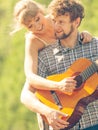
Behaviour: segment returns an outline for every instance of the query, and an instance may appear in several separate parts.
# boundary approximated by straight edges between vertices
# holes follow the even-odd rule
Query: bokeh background
[[[12,36],[9,35],[10,30],[11,32],[11,27],[13,19],[13,10],[15,3],[19,0],[9,0],[3,1],[5,0],[0,0],[0,130],[39,130],[38,127],[36,118],[36,114],[27,109],[20,101],[20,95],[23,85],[25,81],[24,68],[24,50],[25,42],[24,35],[26,30],[22,30],[18,32]],[[94,36],[98,37],[98,0],[80,0],[83,2],[85,9],[85,18],[82,22],[81,26],[79,29],[80,31],[87,30]],[[49,3],[52,0],[34,0],[40,3],[45,5],[47,7]]]

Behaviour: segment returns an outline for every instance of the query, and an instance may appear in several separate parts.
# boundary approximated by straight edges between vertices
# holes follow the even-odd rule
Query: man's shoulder
[[[91,41],[89,42],[84,44],[84,43],[81,45],[87,48],[91,48],[93,49],[91,50],[96,49],[98,48],[98,37],[93,37]],[[84,49],[85,49],[85,48],[84,47]]]
[[[91,42],[98,43],[98,37],[93,37]]]
[[[93,37],[89,45],[87,45],[92,47],[92,50],[94,48],[98,49],[98,37]]]

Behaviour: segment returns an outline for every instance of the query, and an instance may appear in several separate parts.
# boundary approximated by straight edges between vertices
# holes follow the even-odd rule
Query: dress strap
[[[27,39],[33,36],[34,36],[34,38],[38,39],[40,41],[44,44],[45,47],[48,46],[48,43],[46,42],[42,39],[35,35],[30,32],[28,33],[26,33],[26,37]]]
[[[45,47],[49,44],[42,39],[36,36],[35,36],[37,39],[44,43]]]

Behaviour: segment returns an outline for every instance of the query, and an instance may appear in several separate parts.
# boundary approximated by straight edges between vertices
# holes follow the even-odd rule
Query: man
[[[80,1],[72,0],[54,0],[50,3],[49,8],[50,12],[55,23],[55,29],[57,38],[59,39],[57,43],[44,49],[44,50],[39,53],[39,72],[40,76],[45,77],[52,74],[64,72],[69,68],[72,63],[78,59],[78,58],[83,57],[87,58],[93,61],[94,61],[98,60],[98,39],[94,38],[93,38],[91,42],[87,44],[82,44],[81,45],[82,41],[78,32],[78,28],[81,23],[82,19],[84,16],[84,10],[83,6],[78,2]],[[89,130],[97,130],[98,128],[98,100],[96,100],[88,105],[81,119],[80,120],[71,130],[84,130],[82,129]]]
[[[53,74],[65,72],[75,60],[81,57],[85,57],[90,59],[93,60],[97,60],[98,58],[98,41],[97,39],[93,39],[92,42],[89,43],[84,45],[81,44],[82,42],[79,36],[78,29],[79,24],[80,26],[81,21],[84,16],[84,9],[81,4],[77,3],[77,1],[73,0],[74,1],[69,0],[63,1],[65,0],[53,0],[50,5],[51,13],[53,14],[53,18],[55,22],[55,26],[56,34],[57,38],[59,39],[57,43],[46,48],[39,52],[39,75],[43,77],[46,77]],[[59,114],[64,115],[48,107],[37,100],[37,98],[29,91],[27,85],[23,91],[25,91],[22,96],[23,96],[25,101],[22,101],[23,103],[27,101],[28,104],[24,104],[28,106],[27,107],[31,108],[31,110],[39,113],[46,116],[48,120],[49,122],[50,120],[50,125],[55,129],[62,129],[68,125],[69,124],[65,121],[61,119],[59,119]],[[94,103],[89,104],[86,110],[81,119],[77,124],[77,125],[72,128],[72,130],[82,130],[84,129],[95,125],[98,124],[98,101],[92,102]],[[45,126],[43,129],[43,130],[47,130]],[[25,96],[26,94],[26,98],[25,100]],[[28,99],[27,97],[28,95]],[[95,126],[94,129],[95,130]]]

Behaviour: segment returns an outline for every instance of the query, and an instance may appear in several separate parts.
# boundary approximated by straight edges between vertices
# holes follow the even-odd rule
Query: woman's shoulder
[[[25,35],[26,40],[32,40],[37,39],[34,37],[36,36],[31,33],[31,32],[27,32]]]
[[[33,47],[39,50],[43,48],[44,48],[44,44],[40,41],[39,40],[37,37],[38,36],[36,36],[30,32],[28,34],[27,32],[25,36],[26,40],[26,44],[28,44],[28,45]]]

